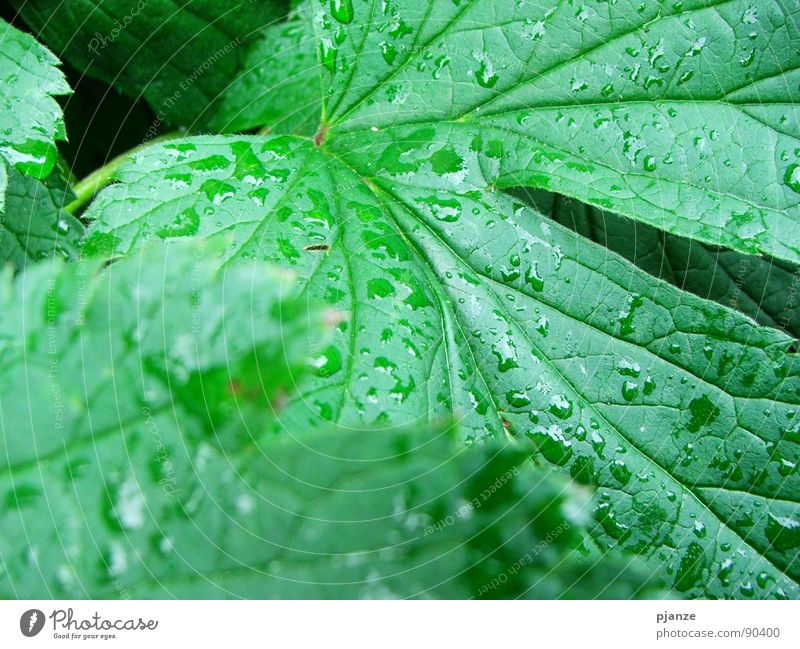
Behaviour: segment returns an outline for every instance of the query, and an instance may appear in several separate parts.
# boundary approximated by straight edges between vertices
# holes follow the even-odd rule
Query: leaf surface
[[[794,286],[798,281],[798,266],[772,258],[747,255],[714,247],[657,230],[645,224],[624,218],[577,201],[546,192],[523,189],[515,193],[561,224],[623,256],[651,274],[697,295],[743,312],[761,324],[785,330],[800,339],[800,303],[794,296]]]
[[[62,112],[54,96],[69,94],[70,89],[62,73],[58,68],[59,60],[31,36],[22,32],[0,19],[0,79],[2,83],[2,105],[0,112],[0,164],[9,165],[21,173],[40,179],[48,177],[54,169],[58,154],[55,141],[66,138]],[[2,210],[4,193],[0,193],[0,210]]]
[[[29,261],[55,255],[70,258],[75,257],[84,231],[83,224],[62,209],[72,195],[56,166],[58,154],[55,142],[66,138],[62,111],[54,97],[69,93],[70,89],[58,65],[58,58],[28,35],[0,20],[0,75],[3,101],[0,107],[0,264],[9,263],[19,269]]]
[[[525,185],[552,190],[645,222],[674,233],[747,253],[763,252],[794,262],[800,261],[800,173],[798,115],[800,47],[800,7],[789,0],[696,0],[666,4],[658,0],[608,2],[554,3],[548,0],[435,2],[348,0],[326,6],[317,21],[322,61],[328,70],[324,132],[339,153],[362,150],[365,159],[377,159],[392,147],[427,150],[432,147],[452,150],[470,167],[472,157],[483,175],[472,180],[483,187]],[[383,174],[405,174],[412,162],[385,159]],[[485,148],[474,149],[479,136]]]
[[[319,124],[321,109],[320,65],[316,53],[317,42],[312,25],[312,4],[305,1],[288,22],[267,26],[252,45],[238,75],[226,90],[212,120],[212,128],[220,132],[245,131],[259,127],[267,127],[271,133],[313,135]]]
[[[581,481],[597,485],[595,538],[603,545],[618,545],[644,555],[682,594],[713,597],[797,597],[799,490],[797,419],[800,383],[792,339],[778,331],[759,327],[746,317],[665,284],[603,248],[550,221],[514,197],[475,188],[476,168],[460,169],[446,148],[435,145],[407,156],[401,144],[384,154],[412,165],[404,177],[372,173],[383,161],[365,162],[357,150],[347,157],[298,137],[202,137],[172,143],[142,151],[88,211],[94,222],[85,249],[128,254],[148,239],[188,235],[225,243],[226,265],[241,257],[271,260],[296,270],[304,294],[351,315],[316,360],[316,374],[279,416],[288,429],[419,425],[453,413],[470,440],[510,435],[528,439],[543,459]]]
[[[264,419],[306,367],[306,351],[320,341],[322,316],[291,291],[292,282],[261,263],[238,262],[221,271],[207,248],[173,245],[122,260],[101,271],[99,263],[29,267],[16,283],[3,286],[0,331],[0,408],[4,443],[0,452],[0,595],[19,598],[128,597],[490,597],[627,597],[650,590],[650,576],[622,560],[607,562],[599,553],[582,550],[585,494],[528,464],[525,453],[496,445],[466,450],[447,431],[343,431],[263,436]]]
[[[53,3],[48,0],[17,0],[12,3],[23,18],[50,47],[77,69],[114,86],[134,98],[145,97],[156,114],[159,124],[164,121],[191,126],[204,123],[209,118],[209,108],[226,87],[244,59],[249,42],[265,27],[275,22],[286,13],[282,0],[237,0],[231,3],[214,0],[150,0],[140,3],[121,0],[79,0],[67,3]]]
[[[64,206],[72,200],[72,193],[56,170],[48,178],[38,181],[13,169],[8,169],[9,183],[6,193],[5,213],[0,216],[0,261],[10,263],[17,268],[23,268],[27,263],[56,255],[66,259],[77,259],[85,228],[79,220],[64,210]]]

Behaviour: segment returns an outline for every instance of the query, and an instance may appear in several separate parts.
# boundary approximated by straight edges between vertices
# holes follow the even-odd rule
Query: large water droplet
[[[800,193],[800,164],[792,164],[787,169],[785,175],[785,182],[793,191]]]
[[[348,24],[352,22],[354,15],[352,0],[331,0],[331,13],[337,21],[343,24]]]

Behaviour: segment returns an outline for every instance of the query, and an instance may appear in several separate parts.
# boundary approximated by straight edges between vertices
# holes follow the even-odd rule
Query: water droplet
[[[510,406],[520,408],[525,407],[531,404],[531,400],[528,396],[525,391],[515,391],[511,390],[506,395],[506,400]]]
[[[766,535],[771,544],[776,550],[783,551],[800,547],[800,520],[769,514],[766,529]]]
[[[742,67],[747,67],[751,66],[755,59],[756,51],[754,49],[749,52],[739,59],[739,62]]]
[[[640,389],[638,384],[630,380],[626,380],[622,386],[622,395],[625,400],[629,402],[633,401],[638,394]]]
[[[617,362],[616,366],[619,373],[624,376],[629,376],[635,378],[639,377],[641,372],[641,368],[638,362],[626,359],[621,359]]]
[[[550,401],[549,411],[558,418],[565,419],[571,416],[573,409],[573,403],[562,394],[558,394],[553,396]]]
[[[639,295],[629,295],[627,298],[627,307],[619,313],[620,332],[622,335],[626,335],[634,333],[635,329],[633,322],[636,309],[643,304],[643,297]]]
[[[367,294],[369,299],[390,297],[396,295],[396,290],[393,284],[384,278],[372,278],[367,283]]]
[[[731,559],[727,559],[722,562],[717,574],[718,578],[723,585],[729,585],[730,581],[730,576],[732,572],[734,567],[734,563]]]
[[[198,231],[200,222],[200,218],[196,211],[192,208],[187,208],[176,217],[173,223],[159,229],[155,234],[162,239],[173,237],[182,237],[195,235]]]
[[[3,154],[11,165],[19,172],[40,180],[46,178],[54,167],[58,154],[55,145],[47,140],[30,139],[20,143],[15,143],[2,148]]]
[[[325,377],[329,377],[341,370],[343,365],[341,353],[335,346],[329,346],[323,353],[314,360],[314,365],[318,376]]]
[[[604,456],[604,450],[606,443],[603,437],[596,431],[592,431],[589,437],[589,442],[593,449],[596,455],[602,459]]]
[[[800,164],[793,164],[788,167],[784,176],[786,184],[794,191],[800,193]]]
[[[333,74],[336,72],[336,61],[338,53],[338,49],[329,38],[322,38],[320,44],[320,59],[322,63],[329,72]]]
[[[478,69],[475,73],[476,81],[477,79],[479,85],[485,88],[490,88],[494,87],[499,79],[498,75],[495,72],[493,64],[485,52],[475,52],[473,56],[480,64]]]
[[[720,413],[720,409],[711,401],[706,394],[692,400],[689,405],[689,410],[691,414],[691,418],[686,427],[690,432],[695,433],[714,422]]]
[[[331,0],[330,7],[331,5],[331,13],[337,21],[343,24],[348,24],[352,22],[354,15],[352,0]]]
[[[397,55],[397,50],[395,46],[387,41],[384,41],[379,44],[383,57],[385,61],[388,65],[392,65]]]
[[[626,466],[624,462],[620,460],[616,460],[610,465],[609,470],[613,477],[623,485],[627,485],[632,476],[630,469]]]
[[[595,515],[597,519],[601,524],[605,532],[610,536],[622,542],[630,536],[630,530],[628,526],[618,520],[615,514],[611,508],[611,503],[604,502],[599,504],[595,511]]]
[[[676,575],[674,587],[680,592],[685,592],[700,585],[702,581],[706,565],[706,555],[701,545],[696,542],[692,542],[688,547],[686,552],[682,557]]]
[[[536,292],[542,292],[544,287],[544,282],[542,277],[539,275],[538,265],[535,261],[527,271],[525,276],[525,280]]]
[[[433,71],[433,78],[438,80],[441,76],[441,73],[444,68],[449,65],[451,59],[443,54],[436,59],[435,64]]]
[[[549,461],[557,465],[563,465],[567,463],[572,456],[573,452],[571,441],[565,438],[564,434],[561,428],[555,424],[547,428],[539,426],[527,434],[545,458]]]
[[[213,205],[220,205],[226,200],[234,197],[236,193],[236,188],[232,185],[220,180],[212,179],[207,181],[199,188]]]
[[[695,521],[693,529],[693,533],[699,538],[704,538],[706,535],[706,528],[703,522],[699,521]]]
[[[548,335],[549,323],[549,319],[545,316],[541,316],[536,323],[536,329],[541,336],[545,337]]]

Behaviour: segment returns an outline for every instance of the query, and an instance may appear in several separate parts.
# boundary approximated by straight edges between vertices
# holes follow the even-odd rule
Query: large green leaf
[[[6,277],[0,297],[0,402],[2,494],[0,552],[4,566],[2,595],[24,597],[112,593],[108,573],[121,559],[113,553],[127,542],[123,531],[128,524],[139,529],[139,517],[148,516],[147,534],[136,539],[135,553],[149,552],[160,521],[151,517],[158,508],[179,503],[169,497],[203,485],[188,479],[208,446],[242,450],[261,429],[307,365],[307,351],[320,341],[323,317],[297,298],[288,298],[292,282],[261,265],[245,264],[221,273],[208,249],[184,246],[155,251],[112,265],[103,273],[98,262],[32,265],[12,286]],[[141,498],[138,485],[146,485],[154,499],[152,511]]]
[[[533,470],[521,451],[493,446],[465,450],[450,433],[369,432],[345,431],[263,437],[263,424],[306,364],[305,352],[319,341],[323,318],[291,290],[292,282],[261,264],[239,263],[222,271],[204,248],[171,245],[100,269],[98,264],[30,267],[15,284],[2,286],[0,332],[0,595],[7,597],[379,597],[442,596],[630,597],[651,580],[621,560],[609,562],[582,548],[585,495],[549,474]]]
[[[361,148],[364,158],[350,159],[360,170],[370,160],[383,160],[376,172],[400,176],[416,169],[414,151],[426,156],[438,149],[454,173],[465,170],[475,187],[527,185],[549,189],[683,235],[748,253],[760,251],[795,262],[800,261],[800,133],[799,124],[800,6],[793,0],[636,0],[571,2],[494,0],[426,3],[409,0],[344,0],[325,4],[326,11],[318,20],[322,61],[328,67],[326,120],[322,131],[341,154]],[[400,157],[382,155],[394,148]]]
[[[144,96],[156,112],[159,122],[167,121],[192,126],[209,118],[208,110],[236,73],[245,57],[249,42],[265,27],[279,20],[287,12],[284,0],[237,0],[231,3],[214,0],[149,0],[145,2],[131,2],[123,0],[80,0],[54,3],[49,0],[13,0],[13,4],[25,20],[53,50],[81,71],[111,84],[135,98]]]
[[[297,271],[305,294],[351,314],[316,362],[317,373],[280,415],[283,425],[294,429],[331,425],[392,427],[429,421],[454,413],[469,439],[509,434],[528,438],[544,459],[581,481],[597,484],[595,536],[600,544],[618,545],[642,554],[684,594],[711,597],[798,597],[800,529],[799,419],[800,371],[790,338],[776,330],[760,328],[746,317],[671,287],[501,192],[479,192],[474,183],[478,169],[457,167],[458,154],[436,144],[409,157],[400,145],[383,154],[411,165],[404,177],[372,173],[382,160],[366,164],[357,150],[348,155],[297,137],[202,137],[172,143],[142,151],[119,175],[120,182],[103,192],[88,211],[93,223],[86,250],[128,254],[148,239],[191,235],[225,242],[226,264],[244,256],[278,262]]]
[[[265,126],[273,133],[313,135],[319,124],[321,109],[320,65],[316,55],[317,40],[314,35],[312,23],[312,4],[305,1],[288,22],[276,24],[265,29],[250,49],[240,72],[227,88],[215,112],[211,127],[220,132],[243,131]]]
[[[763,325],[781,328],[800,339],[800,302],[795,295],[800,269],[795,265],[766,257],[746,255],[714,247],[657,230],[645,224],[627,219],[571,199],[543,191],[522,189],[515,193],[558,222],[620,254],[648,272],[695,294],[741,311]]]
[[[70,89],[62,73],[57,67],[59,63],[56,57],[31,36],[20,32],[0,18],[0,99],[0,167],[8,164],[21,173],[40,179],[48,177],[54,169],[58,155],[55,140],[66,138],[62,111],[53,96],[68,94]],[[0,192],[0,211],[2,211],[4,194]]]

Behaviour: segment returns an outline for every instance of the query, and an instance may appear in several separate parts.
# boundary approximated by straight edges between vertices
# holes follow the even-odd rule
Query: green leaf
[[[319,123],[321,112],[321,95],[319,63],[316,54],[316,40],[313,32],[311,3],[305,1],[289,21],[265,28],[259,38],[251,47],[239,74],[227,89],[211,123],[212,128],[220,132],[245,131],[260,127],[267,127],[271,133],[313,135]]]
[[[346,0],[328,4],[318,20],[321,59],[328,71],[324,130],[334,147],[360,169],[383,156],[382,175],[399,175],[415,170],[413,149],[453,151],[463,160],[462,168],[481,169],[471,180],[477,187],[529,185],[568,195],[683,236],[749,253],[763,252],[794,262],[800,261],[800,142],[799,115],[800,7],[790,0],[717,0],[614,2],[591,0],[578,5],[544,0],[513,2],[501,0],[423,3],[411,1]],[[382,155],[392,149],[404,151],[405,160]],[[357,164],[351,152],[361,151]]]
[[[783,329],[800,339],[800,304],[794,295],[799,275],[797,266],[771,258],[743,255],[665,233],[643,224],[552,193],[522,189],[514,193],[561,224],[623,256],[651,274],[702,297],[741,311],[763,325]]]
[[[521,450],[493,445],[465,450],[449,432],[346,431],[264,437],[263,421],[305,364],[305,351],[319,342],[322,320],[292,288],[292,282],[261,264],[241,262],[218,272],[214,256],[200,246],[172,245],[101,268],[99,263],[31,266],[15,284],[3,283],[0,328],[0,409],[4,441],[0,453],[0,596],[21,598],[126,597],[498,597],[609,597],[651,593],[651,575],[583,547],[586,493],[531,467]]]
[[[79,242],[84,232],[83,224],[61,209],[70,199],[71,193],[56,167],[58,156],[55,140],[66,139],[62,110],[53,96],[67,94],[71,91],[58,67],[59,62],[55,56],[31,37],[0,20],[0,41],[2,48],[0,59],[0,77],[3,89],[3,105],[0,109],[0,264],[10,263],[19,269],[28,261],[56,255],[70,258],[76,256]]]
[[[2,48],[0,59],[0,80],[2,84],[3,105],[0,109],[0,167],[9,165],[21,173],[39,179],[47,178],[53,172],[58,156],[55,140],[66,138],[62,111],[53,96],[69,94],[70,89],[61,71],[57,68],[59,61],[54,55],[29,35],[21,32],[0,19],[0,41]],[[4,193],[0,193],[0,212],[4,205]],[[0,180],[0,189],[4,188],[4,182]]]
[[[222,3],[217,0],[189,0],[176,3],[171,0],[151,0],[139,3],[120,0],[90,0],[66,3],[54,3],[47,0],[14,0],[13,4],[23,18],[49,46],[80,71],[113,85],[133,98],[144,96],[153,108],[159,124],[164,121],[191,126],[207,121],[209,108],[224,90],[245,59],[248,44],[263,28],[279,20],[287,12],[283,0],[240,0]]]
[[[152,510],[141,510],[136,480],[143,480],[163,506],[178,489],[186,495],[192,486],[175,478],[186,479],[209,445],[235,449],[246,448],[306,366],[308,350],[321,341],[322,315],[291,294],[292,282],[261,264],[244,264],[220,273],[211,250],[183,245],[148,251],[141,256],[117,263],[102,272],[100,262],[31,265],[13,286],[6,277],[0,296],[0,403],[3,443],[0,452],[2,533],[0,539],[4,596],[48,597],[56,592],[85,596],[88,592],[114,594],[107,572],[102,583],[98,572],[122,559],[113,552],[126,538],[118,532]],[[148,536],[139,537],[138,553],[147,551],[159,524],[149,519]],[[37,526],[38,540],[30,544],[19,530]],[[134,455],[140,458],[133,476],[129,463]],[[129,499],[113,509],[113,498]],[[58,500],[57,512],[48,508]]]
[[[77,258],[85,229],[81,222],[63,209],[74,197],[56,169],[48,178],[40,181],[8,168],[8,183],[4,213],[0,213],[0,263],[10,263],[17,268],[23,268],[29,262],[53,256],[58,256],[69,259]]]
[[[480,169],[460,166],[458,153],[438,144],[408,150],[399,145],[384,152],[384,158],[410,166],[404,177],[370,173],[384,161],[364,162],[359,151],[345,154],[297,137],[204,137],[178,141],[140,152],[90,208],[91,229],[86,248],[129,254],[147,239],[189,235],[225,243],[225,264],[242,257],[264,259],[295,269],[305,293],[351,315],[316,361],[316,375],[303,384],[301,396],[289,401],[280,422],[291,429],[409,425],[454,414],[469,440],[510,435],[527,439],[543,459],[580,481],[597,485],[595,537],[600,545],[619,546],[645,555],[653,568],[689,597],[795,597],[800,595],[797,528],[800,523],[799,423],[800,369],[791,338],[776,330],[761,328],[744,316],[671,287],[502,193],[479,191]],[[437,141],[422,129],[416,140]]]

